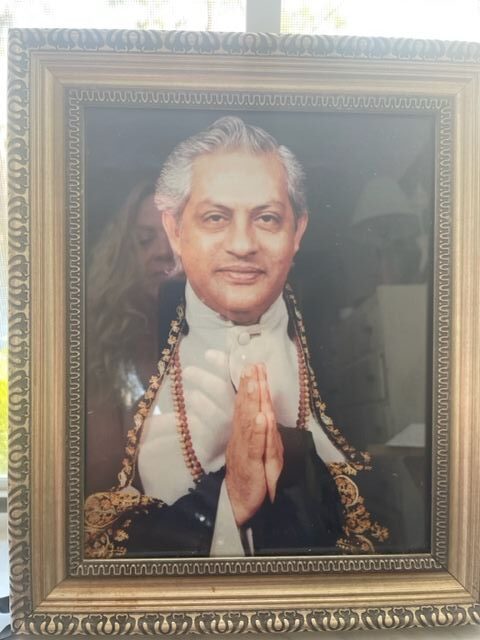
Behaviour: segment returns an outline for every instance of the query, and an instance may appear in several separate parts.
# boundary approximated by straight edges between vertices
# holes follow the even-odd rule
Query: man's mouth
[[[246,284],[253,283],[264,274],[264,270],[258,267],[248,265],[231,265],[216,269],[226,280],[233,283]]]

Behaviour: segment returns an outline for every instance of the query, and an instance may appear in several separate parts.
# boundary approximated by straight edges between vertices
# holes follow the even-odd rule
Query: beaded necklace
[[[170,375],[172,397],[177,431],[185,464],[196,485],[205,473],[194,449],[190,432],[186,410],[183,386],[182,372],[179,355],[179,343],[174,351]],[[299,378],[299,401],[296,424],[297,429],[307,429],[306,424],[310,411],[310,402],[308,380],[308,374],[304,355],[298,338],[294,338],[297,354]]]

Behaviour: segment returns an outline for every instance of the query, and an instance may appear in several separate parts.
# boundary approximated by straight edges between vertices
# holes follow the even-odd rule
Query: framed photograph
[[[480,623],[479,355],[480,45],[471,43],[265,34],[31,29],[10,32],[9,151],[11,361],[9,511],[13,627],[15,632],[40,634],[171,633],[372,629]]]

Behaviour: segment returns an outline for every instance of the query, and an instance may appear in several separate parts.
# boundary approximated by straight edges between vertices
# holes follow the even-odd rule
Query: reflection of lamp
[[[366,232],[368,237],[374,238],[376,236],[382,239],[392,239],[408,236],[416,236],[420,231],[420,223],[419,216],[413,210],[408,199],[396,181],[389,177],[374,177],[366,185],[358,200],[352,219],[352,225],[358,227],[358,230]]]
[[[420,214],[413,210],[407,197],[395,180],[386,176],[378,176],[371,179],[366,185],[358,200],[351,222],[354,239],[376,253],[376,284],[405,284],[417,281],[420,262],[420,250],[416,240],[422,232]]]

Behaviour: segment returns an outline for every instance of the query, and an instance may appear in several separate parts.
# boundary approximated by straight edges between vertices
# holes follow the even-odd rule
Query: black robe
[[[334,480],[325,465],[316,453],[311,433],[303,430],[279,427],[284,447],[284,465],[277,486],[276,497],[272,504],[267,496],[263,505],[251,520],[240,528],[241,537],[248,527],[252,530],[255,555],[322,554],[336,554],[336,543],[342,532],[343,517],[340,499]],[[196,487],[171,505],[156,501],[146,507],[137,506],[126,511],[119,520],[117,526],[127,532],[128,538],[124,543],[128,556],[147,557],[209,556],[210,552],[220,491],[225,474],[225,466],[217,471],[204,475]],[[249,553],[248,545],[244,543],[245,551]]]

